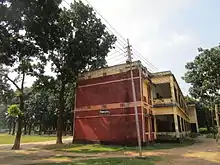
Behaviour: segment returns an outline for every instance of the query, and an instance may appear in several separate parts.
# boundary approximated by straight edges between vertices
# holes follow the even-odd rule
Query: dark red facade
[[[106,75],[101,77],[82,80],[78,81],[78,87],[76,91],[76,102],[74,122],[74,138],[75,142],[99,142],[109,144],[136,144],[137,142],[136,126],[135,122],[134,107],[131,86],[130,71],[126,72],[111,75]],[[139,75],[139,69],[133,70],[134,76],[134,80],[136,92],[136,96],[137,102],[141,101],[142,94],[141,87],[142,81]],[[139,103],[138,108],[139,123],[141,135],[145,134],[147,123],[146,125],[145,117],[143,117],[143,111]],[[145,137],[146,139],[150,140],[154,138]],[[142,137],[142,141],[144,141],[143,136]],[[144,127],[143,129],[142,124]]]

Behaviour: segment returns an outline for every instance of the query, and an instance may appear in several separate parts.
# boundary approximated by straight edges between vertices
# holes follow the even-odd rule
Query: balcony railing
[[[161,99],[154,99],[153,101],[153,105],[157,105],[160,104],[158,105],[165,104],[171,104],[172,103],[172,99],[170,98],[165,98]]]

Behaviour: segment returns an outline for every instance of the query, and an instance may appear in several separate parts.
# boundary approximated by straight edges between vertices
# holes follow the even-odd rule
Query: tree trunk
[[[62,138],[63,128],[64,122],[63,117],[65,105],[64,99],[65,85],[61,80],[61,88],[59,94],[59,109],[58,113],[57,126],[57,139],[56,143],[58,144],[62,144]]]
[[[211,108],[211,125],[213,128],[214,124],[214,119],[213,114],[213,110]]]
[[[15,135],[16,123],[14,120],[13,122],[12,135]]]
[[[18,116],[17,125],[17,133],[15,139],[14,144],[12,148],[13,150],[17,150],[20,149],[20,143],[22,131],[22,116]]]
[[[29,136],[31,134],[32,126],[31,122],[29,125],[28,134]]]
[[[22,123],[23,119],[22,115],[19,115],[17,121],[17,133],[15,139],[14,144],[12,148],[13,150],[17,150],[20,149],[20,143],[22,131]],[[23,92],[20,96],[20,109],[22,113],[24,109],[24,105]]]
[[[9,125],[9,134],[11,134],[12,128],[12,122],[10,120]]]
[[[42,127],[40,122],[39,126],[39,130],[38,135],[41,135],[42,131]]]
[[[27,124],[25,120],[24,127],[24,135],[28,134],[27,133]]]
[[[71,135],[73,135],[73,122],[71,122],[70,129]],[[74,119],[74,118],[73,117],[73,119]]]

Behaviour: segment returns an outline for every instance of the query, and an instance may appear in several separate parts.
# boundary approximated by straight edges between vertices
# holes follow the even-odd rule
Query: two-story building
[[[136,123],[134,109],[135,103],[132,96],[131,75],[130,64],[121,64],[85,73],[79,77],[78,84],[76,91],[76,95],[74,115],[74,142],[96,142],[114,144],[137,144],[137,138]],[[154,129],[156,126],[156,121],[152,111],[151,88],[151,82],[149,73],[146,68],[143,67],[139,61],[132,63],[133,78],[136,92],[136,103],[138,111],[139,128],[141,136],[141,142],[143,143],[155,140],[156,134]]]
[[[173,74],[169,71],[153,73],[152,74],[151,80],[154,85],[152,89],[153,93],[153,110],[157,120],[157,136],[159,139],[165,137],[165,138],[170,137],[179,138],[184,136],[191,131],[191,122],[196,123],[197,131],[198,129],[198,125],[196,113],[195,106],[192,105],[189,107],[186,102],[179,86]]]
[[[81,75],[78,80],[78,86],[76,90],[74,117],[74,141],[82,143],[89,142],[95,142],[113,144],[137,144],[137,138],[134,109],[135,103],[132,96],[131,75],[131,71],[130,64],[125,63],[85,73]],[[140,61],[137,61],[132,63],[133,78],[135,87],[138,113],[139,126],[141,137],[141,141],[143,144],[154,140],[158,137],[165,135],[179,138],[186,135],[186,133],[190,131],[190,119],[186,102],[185,102],[184,97],[174,77],[171,72],[151,73],[142,65]]]

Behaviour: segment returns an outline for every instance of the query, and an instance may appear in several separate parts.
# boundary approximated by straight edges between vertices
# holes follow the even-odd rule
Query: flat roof
[[[154,77],[161,76],[168,76],[173,75],[171,71],[160,71],[162,72],[157,72],[151,73],[153,77],[154,75]]]
[[[80,74],[81,75],[88,73],[97,72],[98,71],[105,70],[113,68],[120,66],[128,65],[130,63],[123,63],[121,64],[117,64],[112,66],[108,66],[98,69],[90,71],[86,71]],[[142,65],[141,62],[142,61],[137,60],[139,61],[133,61],[132,64],[136,66],[138,65]]]

